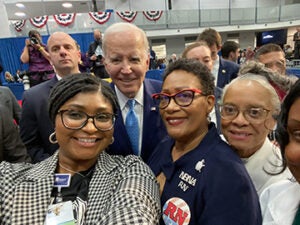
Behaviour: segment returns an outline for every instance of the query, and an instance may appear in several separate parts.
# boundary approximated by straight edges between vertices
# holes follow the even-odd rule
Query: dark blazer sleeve
[[[8,87],[1,86],[0,89],[0,103],[5,106],[7,107],[9,113],[17,123],[18,125],[21,117],[21,108],[15,96],[12,92]]]
[[[26,148],[21,139],[19,135],[19,131],[17,125],[13,123],[13,118],[11,118],[8,110],[5,106],[1,105],[0,106],[0,143],[1,141],[0,148],[0,162],[2,161],[6,161],[14,163],[19,162],[31,162],[31,160],[27,153]]]
[[[9,90],[9,93],[12,104],[13,117],[17,123],[18,124],[19,124],[21,117],[21,108],[14,94]]]
[[[56,76],[50,80],[42,83],[25,91],[23,96],[22,111],[21,119],[20,124],[20,134],[23,141],[26,146],[28,153],[32,159],[34,163],[41,161],[47,158],[53,154],[57,150],[58,146],[57,144],[50,144],[49,139],[50,134],[54,131],[54,127],[49,117],[48,112],[48,101],[50,89],[52,88],[57,81]]]
[[[95,47],[93,46],[95,46],[94,42],[91,42],[88,49],[88,57],[90,58],[95,52]]]

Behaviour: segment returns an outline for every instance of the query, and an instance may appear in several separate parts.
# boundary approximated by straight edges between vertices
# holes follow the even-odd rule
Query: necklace
[[[67,168],[60,163],[59,162],[59,166],[65,170],[74,174],[77,174],[83,177],[86,177],[84,175],[80,173]]]

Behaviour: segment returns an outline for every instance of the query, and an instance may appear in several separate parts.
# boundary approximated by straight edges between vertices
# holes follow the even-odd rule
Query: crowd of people
[[[248,47],[243,60],[240,56],[240,45],[231,41],[223,42],[221,36],[215,29],[209,28],[200,33],[196,41],[184,49],[180,57],[174,54],[168,63],[163,61],[163,81],[146,79],[146,72],[153,67],[155,54],[149,45],[146,33],[134,24],[121,22],[110,25],[103,33],[96,28],[88,53],[83,55],[78,44],[69,34],[60,31],[52,34],[44,45],[38,32],[30,32],[20,60],[30,64],[32,87],[24,92],[21,107],[8,88],[0,87],[0,224],[122,224],[259,225],[263,224],[292,225],[300,224],[299,154],[300,108],[300,82],[297,77],[286,75],[286,53],[277,44],[267,44],[254,51]],[[44,66],[37,66],[35,59],[41,60]],[[85,65],[90,65],[88,70],[84,69]]]

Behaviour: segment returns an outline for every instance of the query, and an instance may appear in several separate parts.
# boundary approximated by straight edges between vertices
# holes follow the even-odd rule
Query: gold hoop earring
[[[53,144],[59,143],[58,142],[56,138],[56,133],[54,130],[54,132],[50,134],[49,138],[49,142]]]

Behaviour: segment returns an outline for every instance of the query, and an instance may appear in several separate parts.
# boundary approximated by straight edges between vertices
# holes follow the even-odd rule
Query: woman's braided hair
[[[48,110],[50,119],[54,124],[57,113],[62,105],[77,94],[81,92],[81,93],[92,92],[98,92],[102,94],[111,104],[113,109],[113,113],[116,115],[118,111],[119,107],[116,95],[106,81],[104,81],[90,73],[79,73],[77,74],[72,74],[66,76],[57,83],[52,89],[50,93],[49,100],[49,105]]]

